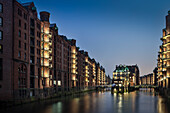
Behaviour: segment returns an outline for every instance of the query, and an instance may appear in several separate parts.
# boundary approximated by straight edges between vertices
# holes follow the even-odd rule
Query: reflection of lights
[[[53,105],[53,112],[62,113],[62,102],[58,102],[58,103]]]

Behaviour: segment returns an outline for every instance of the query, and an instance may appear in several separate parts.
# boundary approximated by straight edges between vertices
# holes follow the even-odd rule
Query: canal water
[[[14,107],[8,108],[9,109],[0,110],[0,113],[170,113],[170,107],[167,106],[170,105],[170,104],[167,100],[160,96],[155,94],[155,92],[151,89],[140,89],[139,91],[131,92],[132,93],[119,94],[113,93],[115,94],[111,94],[111,91],[102,91],[87,93],[79,95],[76,95],[69,97],[58,99],[49,100],[45,101],[37,102],[32,103]]]

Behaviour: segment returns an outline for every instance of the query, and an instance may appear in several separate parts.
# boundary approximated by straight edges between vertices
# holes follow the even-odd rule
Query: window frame
[[[3,17],[0,17],[2,21],[0,25],[2,28],[3,26]]]
[[[0,6],[2,6],[2,10],[0,10],[0,13],[3,13],[3,5],[4,4],[0,3]]]
[[[1,47],[0,52],[2,55],[3,51],[3,46],[4,45],[0,44]]]
[[[0,34],[0,40],[3,40],[3,32],[4,31],[0,30],[1,34],[0,32],[1,36]],[[1,37],[2,37],[2,38],[1,39]]]

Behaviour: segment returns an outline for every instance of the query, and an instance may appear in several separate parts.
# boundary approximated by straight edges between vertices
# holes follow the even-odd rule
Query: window
[[[30,30],[30,34],[33,36],[34,36],[34,32],[35,34],[34,29],[31,28]]]
[[[24,49],[26,50],[26,42],[24,45]]]
[[[3,53],[3,45],[0,44],[0,53]]]
[[[26,22],[24,25],[24,28],[26,31],[27,27]]]
[[[39,54],[39,49],[37,49],[37,54]]]
[[[27,14],[24,13],[24,19],[27,20]]]
[[[40,24],[37,23],[37,28],[40,30],[41,27]]]
[[[21,31],[20,29],[18,33],[19,37],[21,37]]]
[[[18,57],[21,58],[21,51],[18,52]]]
[[[33,28],[34,26],[34,19],[30,19],[30,24]]]
[[[0,59],[0,80],[4,79],[3,78],[3,61],[1,57]]]
[[[39,58],[37,56],[37,63],[39,63]]]
[[[0,17],[0,26],[3,26],[3,19],[4,18]]]
[[[3,6],[0,2],[0,11],[2,14],[3,10]]]
[[[22,16],[22,12],[19,8],[18,11],[18,15]]]
[[[19,39],[19,45],[18,45],[20,49],[21,47],[21,41]]]
[[[24,55],[24,60],[26,60],[26,52]]]
[[[24,33],[24,34],[24,38],[26,41],[27,37],[26,33]]]
[[[18,68],[18,84],[19,88],[26,88],[26,84],[27,80],[26,78],[27,78],[26,74],[27,70],[25,65],[24,64],[20,64]],[[23,91],[23,90],[22,89],[22,91]]]
[[[4,39],[3,38],[3,33],[4,32],[0,31],[0,40]]]
[[[21,27],[21,20],[19,18],[19,27]]]

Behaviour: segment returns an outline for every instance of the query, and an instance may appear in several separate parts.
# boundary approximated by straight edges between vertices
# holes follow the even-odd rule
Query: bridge
[[[101,87],[101,89],[106,88],[111,88],[111,91],[114,92],[121,92],[119,93],[129,92],[133,91],[138,90],[141,88],[151,88],[158,89],[158,86],[150,85],[139,85],[127,87],[120,86],[122,87],[116,86],[112,86],[112,84],[109,85],[98,85],[97,84],[96,89],[100,89]]]
[[[152,85],[136,85],[138,86],[133,86],[138,89],[139,88],[158,88],[158,86]]]

